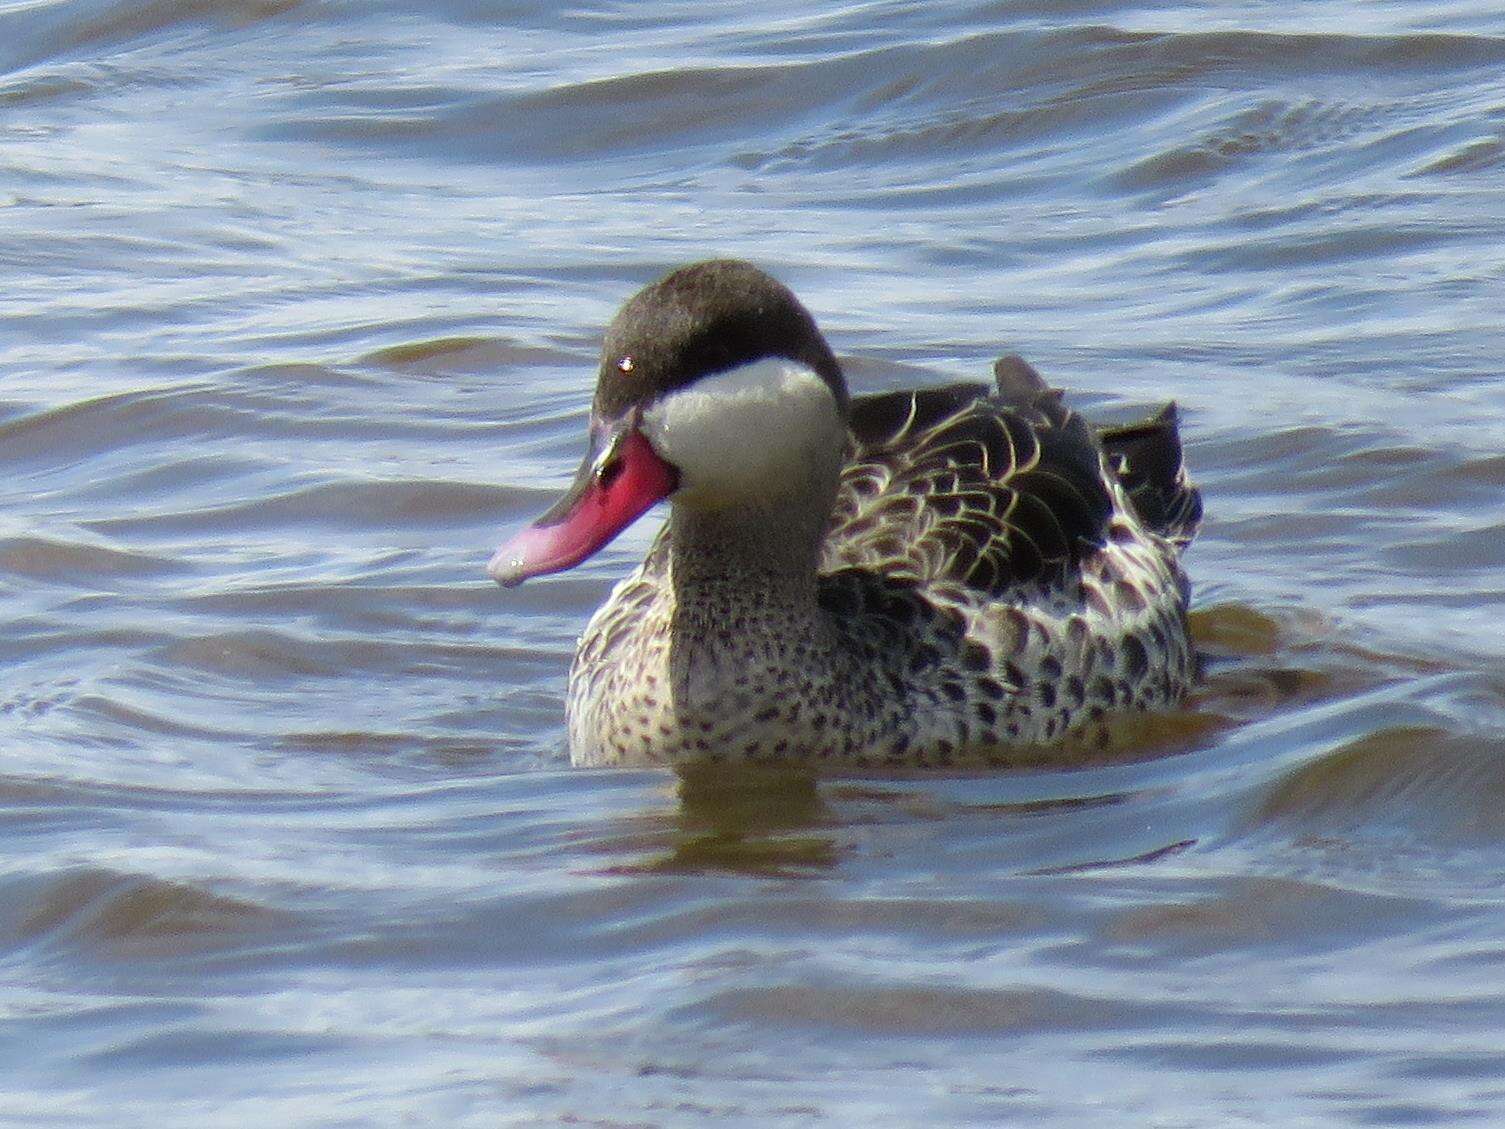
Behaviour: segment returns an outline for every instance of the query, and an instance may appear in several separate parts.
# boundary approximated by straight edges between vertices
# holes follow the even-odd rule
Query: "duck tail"
[[[1183,549],[1194,539],[1204,513],[1201,493],[1187,474],[1179,432],[1177,406],[1172,402],[1155,415],[1139,423],[1102,429],[1099,436],[1109,464],[1145,526]]]

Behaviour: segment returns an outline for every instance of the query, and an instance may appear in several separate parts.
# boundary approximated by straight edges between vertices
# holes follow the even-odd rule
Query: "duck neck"
[[[675,507],[670,520],[672,555],[671,572],[675,596],[677,627],[698,634],[704,629],[724,630],[727,624],[772,617],[784,624],[813,617],[816,612],[816,583],[820,546],[828,515],[779,507],[738,506],[706,511]]]
[[[713,512],[683,512],[677,507],[670,524],[673,600],[669,652],[669,675],[674,703],[683,720],[710,725],[746,706],[755,687],[783,686],[799,694],[809,665],[825,666],[820,657],[829,650],[829,630],[816,598],[817,563],[825,519],[773,510],[726,509]]]

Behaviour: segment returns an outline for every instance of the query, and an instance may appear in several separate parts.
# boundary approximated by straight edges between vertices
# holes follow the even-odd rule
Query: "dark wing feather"
[[[1173,402],[1149,419],[1138,424],[1104,429],[1100,437],[1111,468],[1116,474],[1145,526],[1184,548],[1194,537],[1203,515],[1202,495],[1187,475],[1179,433],[1177,407]]]
[[[1063,579],[1091,547],[1102,544],[1113,509],[1099,444],[1091,429],[1021,360],[1005,357],[996,370],[1000,387],[964,384],[859,397],[851,403],[852,456],[844,474],[822,565],[826,571],[852,566],[876,570],[893,579],[921,582],[950,581],[995,594],[1030,581],[1049,583]]]
[[[1017,354],[1009,354],[994,362],[993,370],[998,394],[1007,400],[1028,403],[1036,396],[1050,391],[1049,386],[1035,368]]]

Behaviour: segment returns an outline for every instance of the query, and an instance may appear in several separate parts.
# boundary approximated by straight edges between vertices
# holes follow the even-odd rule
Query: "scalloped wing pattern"
[[[993,390],[982,384],[962,384],[854,398],[851,413],[853,451],[843,475],[821,569],[870,568],[893,580],[926,583],[947,581],[994,595],[1022,584],[1055,584],[1064,581],[1085,554],[1103,543],[1114,508],[1098,440],[1086,423],[1028,370]]]

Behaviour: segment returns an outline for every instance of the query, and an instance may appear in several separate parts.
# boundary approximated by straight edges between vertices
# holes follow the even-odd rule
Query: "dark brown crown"
[[[623,306],[606,332],[594,405],[595,411],[606,418],[616,418],[635,405],[645,405],[701,378],[766,358],[781,357],[804,364],[825,379],[845,414],[848,396],[840,367],[809,313],[789,289],[749,263],[735,260],[713,260],[682,267],[639,291]]]

